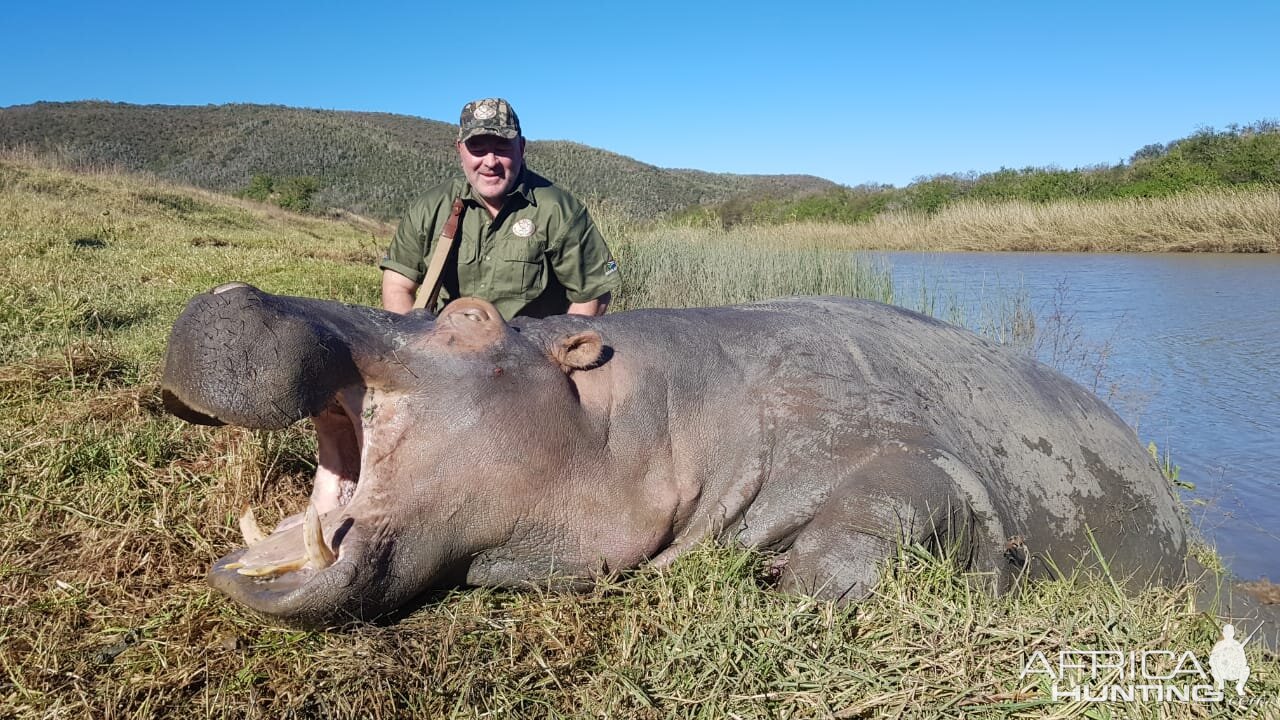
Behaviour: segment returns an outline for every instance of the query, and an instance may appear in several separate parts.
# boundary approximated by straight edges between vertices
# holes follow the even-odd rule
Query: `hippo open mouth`
[[[269,534],[261,530],[251,506],[246,502],[238,523],[246,546],[215,561],[208,579],[217,588],[252,607],[289,618],[282,608],[301,603],[303,618],[315,613],[305,609],[325,594],[317,590],[349,587],[379,553],[357,538],[357,526],[371,517],[362,510],[362,473],[368,428],[375,391],[367,387],[353,352],[353,337],[372,353],[389,352],[384,332],[372,337],[352,325],[371,328],[359,309],[344,309],[329,316],[293,307],[291,298],[264,298],[256,289],[234,282],[193,299],[175,333],[182,340],[170,344],[162,386],[165,409],[188,422],[206,425],[234,425],[259,429],[282,429],[309,417],[316,427],[317,464],[311,496],[305,510],[283,519]]]
[[[330,567],[340,558],[343,538],[349,525],[341,524],[345,508],[352,503],[358,493],[364,433],[361,417],[363,394],[353,388],[339,392],[328,406],[312,419],[316,431],[317,449],[317,467],[311,496],[306,511],[284,518],[268,536],[260,529],[251,506],[246,502],[238,523],[247,548],[215,564],[215,572],[234,572],[247,577],[277,580],[292,572],[292,580],[304,582],[313,573]]]
[[[573,538],[548,562],[535,553],[509,553],[509,542],[534,542],[545,549],[547,529],[573,528],[572,517],[530,514],[530,498],[563,491],[553,472],[583,431],[599,432],[573,416],[581,402],[566,374],[591,366],[601,352],[597,332],[558,332],[544,347],[509,329],[494,306],[482,301],[456,301],[437,318],[423,312],[402,316],[372,308],[268,294],[236,282],[193,297],[175,323],[166,356],[161,390],[167,410],[191,423],[277,430],[309,418],[316,428],[318,457],[313,489],[306,508],[265,534],[247,505],[239,519],[246,546],[215,561],[208,578],[213,587],[257,611],[295,625],[321,627],[394,613],[423,592],[498,575],[543,578],[566,570],[581,576],[599,558],[594,548]],[[610,555],[610,567],[636,564],[632,556],[649,552],[648,546],[629,552],[624,563]],[[526,484],[519,492],[493,493],[494,479],[506,480],[508,490]],[[600,476],[595,466],[578,465],[583,477]],[[581,545],[590,548],[585,562],[573,555]],[[425,428],[442,434],[428,439]]]

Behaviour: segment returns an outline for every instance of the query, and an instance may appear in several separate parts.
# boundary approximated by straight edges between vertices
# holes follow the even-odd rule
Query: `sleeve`
[[[416,283],[422,283],[426,270],[426,258],[430,252],[433,241],[433,218],[429,216],[421,203],[414,203],[404,214],[386,254],[379,264],[379,268],[396,272]]]
[[[618,266],[585,207],[580,207],[565,225],[558,242],[549,247],[552,268],[571,302],[577,303],[590,301],[618,288],[621,282]]]

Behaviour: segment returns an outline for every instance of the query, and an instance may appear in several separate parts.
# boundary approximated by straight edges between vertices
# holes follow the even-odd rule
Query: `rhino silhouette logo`
[[[1246,695],[1244,687],[1250,671],[1243,644],[1234,639],[1235,627],[1227,622],[1223,627],[1223,638],[1216,643],[1210,652],[1209,659],[1210,670],[1215,680],[1216,689],[1221,690],[1226,682],[1234,682],[1238,696]]]

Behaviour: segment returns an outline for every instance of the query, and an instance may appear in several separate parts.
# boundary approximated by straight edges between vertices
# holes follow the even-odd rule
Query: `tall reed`
[[[1166,198],[1099,201],[1059,201],[1044,203],[970,201],[948,206],[931,215],[891,211],[859,224],[807,223],[769,228],[781,238],[796,238],[825,246],[860,249],[943,251],[1193,252],[1280,252],[1280,189],[1234,189],[1190,193]]]

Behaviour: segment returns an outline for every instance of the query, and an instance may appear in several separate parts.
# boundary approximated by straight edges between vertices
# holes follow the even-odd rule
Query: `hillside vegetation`
[[[1189,137],[1162,144],[1150,144],[1138,150],[1128,161],[1114,165],[1069,170],[1050,168],[1003,169],[994,173],[943,174],[920,179],[904,188],[870,185],[851,188],[841,186],[791,198],[745,193],[722,203],[687,209],[678,215],[683,223],[729,226],[741,224],[775,224],[800,221],[858,223],[893,214],[933,215],[960,204],[1055,203],[1066,201],[1109,201],[1166,198],[1187,194],[1240,189],[1280,189],[1280,125],[1274,122],[1260,122],[1245,127],[1234,126],[1221,131],[1206,128]]]
[[[191,426],[164,413],[157,384],[167,331],[189,296],[229,280],[246,280],[269,291],[369,304],[377,301],[377,257],[391,229],[357,219],[327,220],[146,178],[109,174],[74,174],[30,161],[0,161],[0,416],[0,717],[26,718],[720,717],[1078,717],[1263,717],[1279,713],[1280,678],[1259,641],[1245,646],[1253,668],[1248,697],[1217,703],[1076,703],[1054,700],[1047,675],[1021,673],[1030,652],[1054,658],[1060,650],[1191,651],[1203,665],[1221,627],[1193,607],[1190,586],[1125,596],[1104,578],[1064,577],[997,598],[982,589],[987,582],[916,546],[884,565],[878,593],[855,608],[769,590],[769,557],[738,550],[701,548],[665,570],[646,569],[579,594],[461,590],[434,597],[399,622],[307,633],[269,625],[207,588],[203,576],[214,559],[242,544],[234,522],[247,500],[268,523],[303,507],[315,469],[313,437],[304,424],[279,433]],[[619,303],[720,302],[802,292],[892,296],[886,272],[852,262],[844,251],[795,248],[796,238],[690,230],[673,235],[602,214],[628,269]]]
[[[903,188],[884,185],[844,186],[807,175],[734,175],[658,168],[624,156],[568,141],[532,141],[527,151],[530,165],[595,205],[635,219],[672,218],[681,225],[711,227],[813,222],[860,226],[859,236],[976,206],[983,217],[995,217],[991,208],[1014,207],[1025,216],[1027,206],[1106,203],[1121,209],[1126,203],[1193,195],[1220,197],[1236,191],[1256,193],[1280,189],[1280,125],[1265,121],[1221,130],[1203,129],[1188,137],[1138,148],[1126,162],[1071,170],[1033,167],[985,173],[943,174],[922,178]],[[297,210],[322,213],[334,209],[382,220],[395,219],[408,201],[432,183],[458,174],[451,123],[383,113],[328,111],[257,105],[145,106],[100,102],[44,103],[0,109],[0,149],[16,148],[56,158],[64,167],[144,171],[160,177],[226,193],[243,193]],[[1130,230],[1118,247],[1152,249],[1265,249],[1275,243],[1266,236],[1243,237],[1236,227],[1211,242],[1164,239],[1162,231]],[[1051,243],[1057,247],[1112,246],[1111,232],[1093,238]],[[1019,247],[1046,233],[1036,229],[1000,247]],[[971,246],[972,240],[942,240],[943,246]]]
[[[0,148],[24,148],[41,154],[52,153],[66,166],[143,171],[168,179],[226,193],[245,191],[258,175],[285,181],[294,178],[313,178],[317,187],[309,204],[316,209],[336,208],[384,220],[396,218],[410,200],[435,183],[460,174],[454,148],[455,124],[393,114],[303,109],[264,105],[166,106],[96,102],[44,103],[0,109]],[[527,152],[529,165],[583,198],[606,204],[632,217],[652,217],[692,205],[718,203],[743,193],[784,197],[835,187],[835,183],[809,176],[753,176],[666,170],[613,153],[565,141],[530,141]]]

